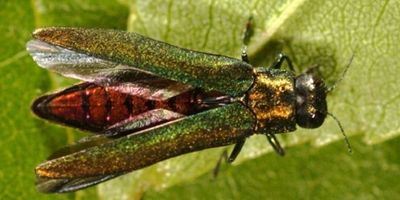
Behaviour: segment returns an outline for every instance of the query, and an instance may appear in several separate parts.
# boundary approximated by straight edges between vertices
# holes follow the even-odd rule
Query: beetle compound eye
[[[326,116],[327,108],[325,87],[323,81],[315,76],[311,74],[302,74],[297,77],[295,82],[296,92],[296,123],[300,126],[306,128],[316,128],[322,125]]]

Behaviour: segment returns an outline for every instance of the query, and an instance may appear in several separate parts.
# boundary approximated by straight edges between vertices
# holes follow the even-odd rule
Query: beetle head
[[[296,77],[295,83],[296,99],[296,123],[300,126],[304,128],[315,128],[320,127],[323,123],[326,117],[327,113],[326,92],[326,88],[324,83],[322,79],[311,73],[305,73]]]

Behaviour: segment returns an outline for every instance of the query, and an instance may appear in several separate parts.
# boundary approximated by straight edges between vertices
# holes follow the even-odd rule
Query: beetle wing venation
[[[152,100],[166,100],[170,98],[178,95],[188,91],[192,88],[188,85],[182,84],[178,82],[172,81],[165,79],[139,79],[139,78],[134,81],[130,82],[122,82],[114,84],[106,84],[100,83],[100,85],[108,85],[107,88],[118,91],[122,93],[135,95],[136,96],[140,96],[147,99]]]
[[[122,76],[127,73],[124,73],[124,66],[118,64],[113,62],[98,58],[93,57],[86,54],[80,53],[58,46],[54,45],[38,40],[32,40],[27,43],[27,50],[31,55],[35,62],[40,66],[47,69],[54,71],[63,75],[64,76],[77,79],[91,82],[95,82],[106,77],[111,77],[110,80],[111,82],[114,72],[120,70],[122,71],[118,73]],[[114,69],[116,70],[109,70]]]
[[[147,128],[162,124],[184,117],[184,115],[179,113],[164,109],[154,109],[143,113],[139,115],[134,116],[116,124],[108,128],[107,130],[103,131],[103,134],[110,137],[119,137],[125,135],[129,133],[131,134],[135,134],[139,131]]]

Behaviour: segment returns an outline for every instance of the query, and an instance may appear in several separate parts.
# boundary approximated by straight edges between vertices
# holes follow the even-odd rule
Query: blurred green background
[[[400,113],[399,71],[400,51],[400,1],[302,0],[284,0],[242,1],[238,0],[144,1],[112,0],[107,1],[85,0],[56,1],[46,0],[19,1],[15,0],[0,0],[0,7],[0,168],[0,199],[212,199],[397,199],[400,195],[400,166],[399,143],[400,125],[398,117]],[[181,156],[135,172],[123,177],[77,193],[57,195],[46,195],[38,193],[34,186],[35,177],[33,169],[53,151],[75,140],[85,133],[45,122],[34,117],[30,111],[30,104],[34,98],[46,92],[64,87],[75,82],[58,76],[38,67],[24,49],[33,30],[40,27],[55,26],[91,27],[119,29],[137,32],[176,45],[197,50],[239,57],[241,52],[241,36],[249,16],[253,16],[255,21],[255,32],[248,49],[251,61],[256,66],[269,65],[278,52],[283,51],[292,58],[298,73],[318,63],[323,77],[331,84],[338,78],[353,54],[354,59],[346,77],[328,98],[330,111],[340,119],[353,145],[353,154],[348,154],[337,125],[329,117],[321,128],[314,130],[301,130],[280,136],[287,150],[287,156],[279,157],[272,152],[263,136],[252,137],[233,166],[224,165],[218,179],[212,180],[211,171],[224,148],[213,149]]]

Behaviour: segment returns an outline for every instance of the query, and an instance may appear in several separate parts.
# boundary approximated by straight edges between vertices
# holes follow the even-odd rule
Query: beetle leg
[[[236,158],[240,152],[244,144],[246,139],[244,138],[242,139],[241,139],[235,144],[234,148],[231,153],[227,161],[228,163],[232,163]]]
[[[222,161],[223,160],[225,160],[227,163],[228,159],[228,154],[226,149],[225,149],[218,160],[216,165],[213,170],[213,178],[216,178],[218,176],[220,169]]]
[[[224,150],[224,151],[221,155],[213,171],[213,176],[214,178],[217,177],[218,173],[219,173],[220,167],[222,160],[224,160],[229,164],[233,162],[236,158],[240,152],[244,144],[246,139],[244,138],[239,140],[238,140],[234,147],[234,148],[228,158],[227,150]]]
[[[243,42],[243,45],[246,46],[249,44],[250,40],[254,33],[254,23],[253,16],[249,16],[249,17],[246,23],[242,38]]]
[[[267,133],[266,135],[269,142],[277,154],[278,153],[280,156],[284,156],[285,152],[283,148],[281,146],[279,142],[275,136],[276,135]]]
[[[247,52],[247,46],[244,46],[242,49],[241,57],[242,61],[247,62],[245,63],[249,63],[249,60]]]
[[[282,68],[281,67],[283,62],[286,61],[288,64],[290,70],[293,71],[294,71],[294,69],[291,59],[286,55],[282,53],[279,53],[278,57],[271,66],[271,68],[278,69]]]
[[[247,53],[247,45],[249,44],[250,40],[254,33],[254,21],[252,16],[251,15],[248,19],[246,24],[245,27],[242,38],[243,46],[242,50],[241,57],[244,62],[249,63],[249,59]]]

